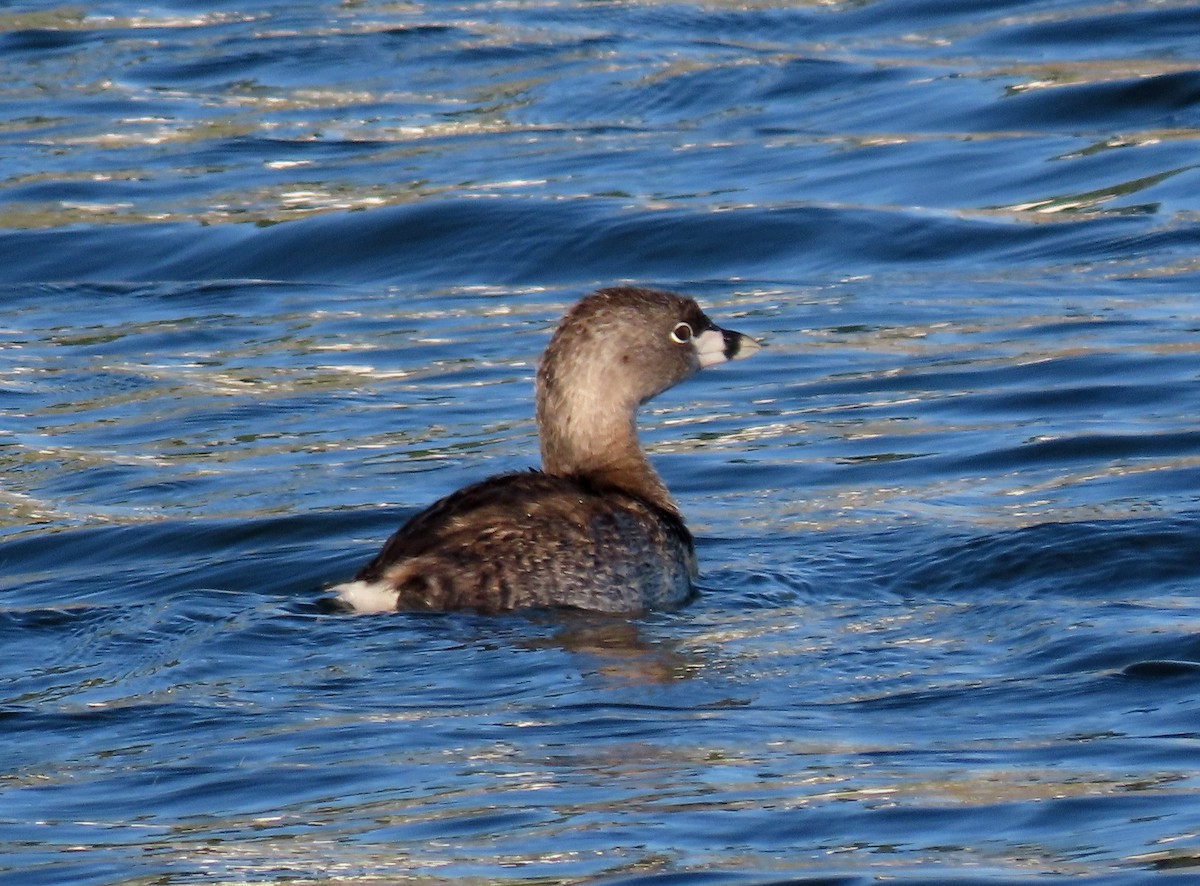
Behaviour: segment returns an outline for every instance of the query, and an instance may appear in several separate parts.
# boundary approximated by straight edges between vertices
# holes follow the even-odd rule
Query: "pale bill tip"
[[[742,359],[750,356],[760,349],[761,345],[749,336],[733,331],[714,327],[703,332],[693,340],[699,363],[702,368],[730,360]]]
[[[726,335],[734,337],[734,342],[732,348],[732,352],[728,358],[732,360],[743,359],[751,356],[762,348],[762,344],[749,336],[744,334],[732,332],[727,332]]]

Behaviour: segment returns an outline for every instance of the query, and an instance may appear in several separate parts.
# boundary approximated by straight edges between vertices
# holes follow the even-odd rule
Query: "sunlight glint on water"
[[[903,882],[1140,884],[1194,871],[1200,859],[1195,685],[1200,674],[1197,233],[1195,2],[1106,7],[1057,3],[929,8],[902,2],[811,5],[248,3],[144,8],[118,1],[97,7],[20,2],[0,12],[5,81],[0,129],[0,561],[4,776],[0,783],[0,871],[26,883],[592,882],[835,883]],[[769,346],[751,360],[709,371],[644,408],[642,439],[698,536],[703,595],[682,612],[616,620],[569,614],[341,617],[321,611],[323,588],[349,578],[407,515],[469,481],[537,464],[531,376],[555,320],[585,291],[623,280],[681,290]]]

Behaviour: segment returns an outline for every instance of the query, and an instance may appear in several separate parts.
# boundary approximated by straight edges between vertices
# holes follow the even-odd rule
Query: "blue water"
[[[1197,2],[562,3],[113,0],[72,6],[17,0],[0,9],[0,880],[23,884],[472,883],[1133,884],[1200,881],[1200,63]],[[626,619],[557,614],[347,617],[317,607],[324,585],[350,577],[406,515],[466,482],[536,463],[531,375],[556,317],[587,290],[622,280],[690,292],[717,318],[768,343],[753,359],[708,371],[643,410],[643,439],[698,536],[703,595],[684,611]]]

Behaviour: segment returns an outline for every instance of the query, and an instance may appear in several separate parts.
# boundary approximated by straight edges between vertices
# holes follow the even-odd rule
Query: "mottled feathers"
[[[592,487],[585,479],[553,477],[536,471],[498,476],[464,488],[414,516],[387,543],[379,554],[355,578],[368,583],[384,582],[397,591],[397,609],[471,609],[488,612],[528,607],[563,605],[602,611],[624,611],[677,606],[690,599],[696,567],[691,535],[678,517],[619,489]]]

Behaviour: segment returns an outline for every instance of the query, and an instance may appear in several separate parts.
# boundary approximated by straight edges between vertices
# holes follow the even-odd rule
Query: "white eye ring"
[[[693,337],[693,328],[686,322],[680,322],[675,326],[670,334],[671,340],[678,344],[685,344],[691,341]]]

